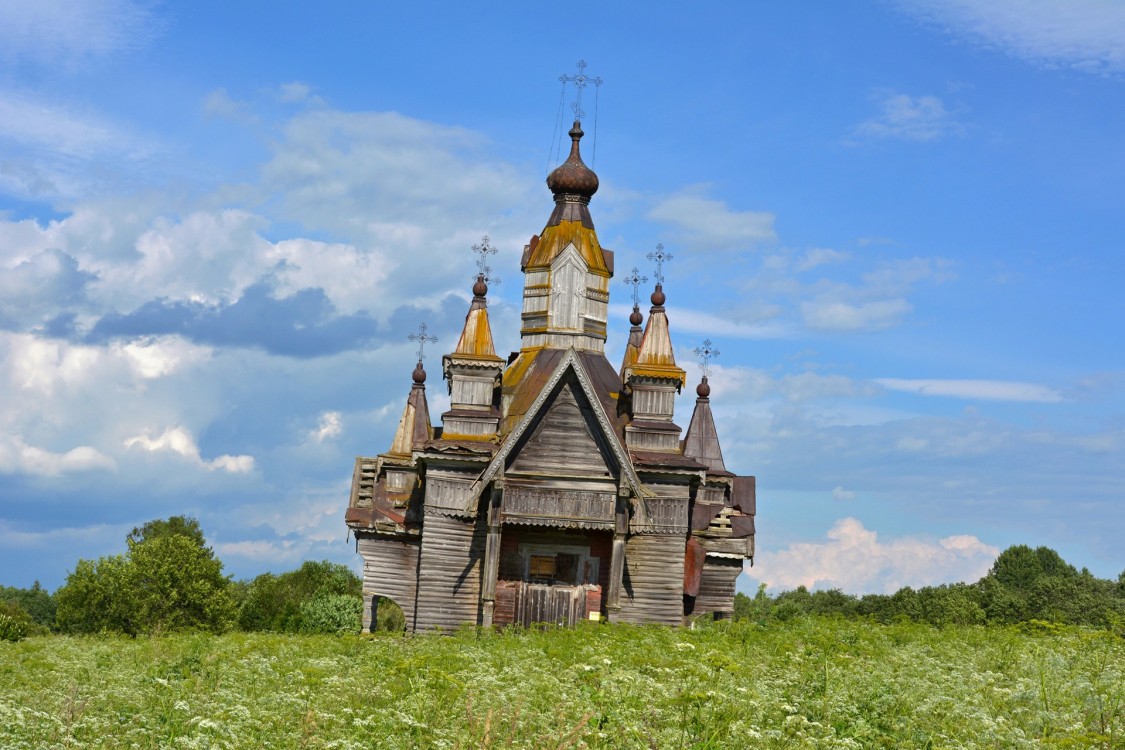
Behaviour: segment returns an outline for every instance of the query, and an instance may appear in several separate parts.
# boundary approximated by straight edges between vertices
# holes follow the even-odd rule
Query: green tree
[[[153,521],[130,533],[126,540],[129,549],[124,556],[103,557],[96,562],[80,560],[56,595],[58,606],[56,618],[61,630],[81,633],[112,631],[135,634],[192,628],[220,631],[227,629],[234,622],[235,610],[229,579],[222,574],[222,564],[208,547],[196,521],[178,516],[166,521]]]
[[[37,579],[30,588],[20,588],[0,586],[0,602],[6,602],[16,605],[26,613],[34,623],[40,626],[47,627],[53,626],[55,619],[56,603],[54,597],[42,587]]]
[[[1033,550],[1028,545],[1014,545],[1001,552],[987,575],[994,578],[1002,585],[1010,589],[1023,592],[1029,592],[1037,579],[1044,577],[1075,577],[1079,574],[1074,567],[1068,564],[1053,550],[1043,545]]]
[[[198,521],[194,518],[182,516],[174,516],[167,519],[158,519],[150,521],[139,527],[135,527],[126,537],[127,544],[130,548],[136,544],[169,536],[183,536],[189,538],[200,547],[206,547],[206,541],[202,530]]]

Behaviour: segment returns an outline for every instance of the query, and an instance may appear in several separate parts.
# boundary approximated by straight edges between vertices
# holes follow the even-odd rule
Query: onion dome
[[[703,376],[699,384],[696,389],[697,396],[702,399],[706,399],[709,398],[711,389],[709,385],[707,376]]]
[[[643,317],[641,313],[638,305],[634,305],[633,310],[629,317],[629,321],[633,327],[639,327],[643,321]]]
[[[575,120],[574,124],[569,133],[572,140],[571,151],[566,161],[551,172],[546,181],[549,188],[555,196],[556,201],[569,199],[587,202],[598,190],[599,180],[596,174],[583,163],[579,150],[579,142],[584,134],[579,121]]]
[[[415,368],[413,371],[412,376],[413,382],[420,385],[425,383],[427,375],[423,367],[422,359],[419,359]]]
[[[475,298],[483,298],[487,295],[488,287],[483,274],[479,274],[472,288],[473,293]]]
[[[654,307],[662,307],[666,301],[666,296],[662,288],[662,284],[658,283],[650,297],[650,301]]]

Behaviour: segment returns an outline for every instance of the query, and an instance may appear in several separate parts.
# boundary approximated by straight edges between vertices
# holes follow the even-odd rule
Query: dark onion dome
[[[633,310],[629,317],[629,320],[632,326],[640,326],[643,321],[643,317],[641,313],[638,305],[634,305]]]
[[[709,385],[707,376],[703,376],[699,385],[697,386],[696,391],[699,398],[705,399],[709,397],[711,389]]]
[[[596,174],[583,163],[579,150],[579,142],[584,134],[579,121],[575,120],[569,134],[572,139],[571,150],[567,160],[550,173],[546,181],[549,188],[556,197],[571,196],[588,201],[598,190],[599,180]]]
[[[666,301],[666,296],[662,288],[662,284],[657,283],[655,287],[654,291],[650,297],[650,300],[653,306],[660,307],[664,305]]]
[[[423,367],[422,360],[418,360],[417,364],[412,374],[413,381],[417,384],[424,384],[427,375]]]
[[[479,274],[472,288],[473,293],[475,297],[484,298],[488,291],[488,287],[483,274]]]

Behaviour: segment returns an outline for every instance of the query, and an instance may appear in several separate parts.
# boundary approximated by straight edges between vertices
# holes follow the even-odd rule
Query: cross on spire
[[[692,351],[700,360],[702,375],[705,379],[710,374],[709,361],[719,356],[720,352],[712,343],[709,339],[705,339],[701,347],[697,347]]]
[[[662,285],[664,281],[664,277],[662,273],[662,267],[663,263],[673,260],[672,254],[665,252],[664,247],[662,243],[658,243],[654,252],[647,253],[647,259],[656,263],[656,271],[654,277],[657,284]]]
[[[490,239],[488,235],[483,235],[480,243],[472,245],[471,251],[479,256],[476,262],[478,269],[478,274],[486,282],[496,285],[501,283],[500,278],[491,276],[492,269],[487,262],[487,257],[496,254],[498,249],[490,245]]]
[[[646,276],[640,276],[638,267],[633,267],[629,275],[624,278],[624,282],[633,287],[632,295],[634,307],[639,307],[639,293],[638,289],[640,285],[646,283],[648,279]]]
[[[424,322],[419,325],[418,333],[408,335],[408,340],[419,342],[417,354],[419,363],[425,359],[424,351],[424,347],[427,342],[434,343],[439,339],[435,336],[427,335],[428,325]]]
[[[568,82],[574,82],[576,89],[576,99],[571,105],[576,120],[580,120],[585,116],[585,112],[581,109],[581,102],[582,92],[588,83],[593,83],[596,88],[601,86],[603,80],[599,77],[590,77],[585,75],[584,71],[587,66],[585,60],[581,59],[577,62],[578,74],[573,76],[563,75],[558,79],[565,85]]]

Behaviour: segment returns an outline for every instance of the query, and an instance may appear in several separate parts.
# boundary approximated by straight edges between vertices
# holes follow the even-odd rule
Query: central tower
[[[546,183],[554,195],[555,207],[542,234],[534,236],[524,250],[520,266],[525,275],[521,336],[521,352],[538,349],[573,349],[603,353],[606,338],[609,284],[613,274],[613,253],[600,247],[588,206],[599,185],[598,176],[583,163],[578,142],[584,136],[578,119],[569,133],[572,143],[568,159],[549,175]]]

